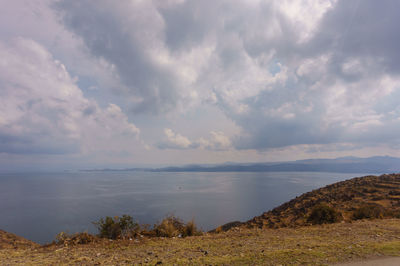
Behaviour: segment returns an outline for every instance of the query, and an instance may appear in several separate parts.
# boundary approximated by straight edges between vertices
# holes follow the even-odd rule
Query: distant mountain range
[[[314,159],[280,162],[250,163],[229,163],[214,165],[189,165],[177,167],[151,168],[136,168],[116,169],[82,170],[85,171],[141,171],[164,172],[289,172],[293,171],[300,172],[326,172],[349,173],[391,173],[400,172],[400,158],[385,156],[377,156],[366,158],[350,157],[344,157],[333,159]]]

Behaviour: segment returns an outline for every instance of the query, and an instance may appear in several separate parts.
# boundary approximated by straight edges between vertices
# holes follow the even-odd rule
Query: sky
[[[400,156],[400,31],[399,0],[345,0],[120,0],[0,0],[0,166],[2,170],[48,170],[137,167],[202,163],[285,161],[309,158],[333,158],[345,156],[366,157],[380,155]]]

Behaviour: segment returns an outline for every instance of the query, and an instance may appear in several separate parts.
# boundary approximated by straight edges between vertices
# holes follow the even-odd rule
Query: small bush
[[[154,225],[153,231],[157,237],[173,237],[182,236],[180,237],[192,236],[201,234],[201,231],[198,230],[194,221],[194,220],[191,221],[186,224],[180,219],[172,215],[170,215],[165,218],[158,224]]]
[[[198,230],[196,225],[193,219],[187,223],[184,228],[184,232],[183,232],[182,236],[186,237],[187,236],[191,236],[200,235],[202,234],[200,230]]]
[[[94,222],[99,232],[100,237],[112,239],[123,238],[131,237],[135,235],[139,232],[140,228],[138,224],[134,222],[132,217],[128,215],[123,215],[121,218],[117,216],[113,218],[108,216],[105,219],[101,218],[98,222]]]
[[[194,220],[185,223],[180,219],[172,215],[169,215],[160,222],[151,227],[148,225],[140,225],[133,221],[132,217],[124,214],[121,218],[117,217],[112,218],[108,216],[99,220],[100,221],[94,223],[97,227],[99,233],[98,236],[104,238],[115,239],[131,237],[135,237],[139,235],[150,237],[184,237],[188,236],[201,235],[202,233],[196,226]],[[60,235],[60,238],[64,238],[64,235]]]
[[[121,234],[122,238],[131,237],[135,235],[140,231],[140,227],[138,223],[134,222],[132,217],[128,215],[123,215],[119,220],[119,225],[121,229]]]
[[[391,210],[385,210],[384,214],[383,215],[383,216],[391,218],[400,218],[400,210],[393,209]]]
[[[155,237],[156,235],[154,231],[152,226],[148,224],[142,224],[141,223],[140,228],[139,234],[144,236],[151,237]]]
[[[59,232],[61,233],[57,234],[56,239],[57,243],[62,244],[69,238],[69,235],[65,232]]]
[[[364,204],[355,210],[353,214],[353,218],[354,220],[365,219],[382,218],[384,215],[384,209],[382,206],[374,204]]]
[[[163,237],[175,237],[181,234],[184,230],[184,225],[183,221],[178,218],[171,215],[170,215],[165,218],[158,224],[154,225],[154,229],[156,236]]]
[[[331,207],[323,204],[322,204],[315,206],[311,212],[311,213],[308,218],[307,221],[312,223],[313,224],[320,224],[333,223],[337,222],[341,220],[342,216],[341,214]]]
[[[72,245],[85,244],[91,243],[96,241],[96,237],[86,232],[83,232],[70,235],[64,232],[60,232],[56,237],[57,242],[58,244],[62,244],[66,246]]]

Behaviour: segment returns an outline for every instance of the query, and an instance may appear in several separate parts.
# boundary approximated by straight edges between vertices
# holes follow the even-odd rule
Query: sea
[[[104,171],[94,172],[29,173],[0,174],[0,229],[10,232],[42,244],[51,242],[59,232],[73,233],[86,231],[90,233],[96,233],[96,228],[93,223],[106,216],[120,216],[124,214],[130,215],[139,223],[152,225],[168,215],[174,215],[185,221],[194,220],[198,227],[206,232],[230,221],[246,221],[287,201],[306,192],[340,181],[354,177],[369,175],[360,173],[292,172],[181,172]]]

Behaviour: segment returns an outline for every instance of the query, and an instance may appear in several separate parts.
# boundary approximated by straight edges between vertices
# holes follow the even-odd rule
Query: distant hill
[[[269,211],[246,222],[234,222],[226,224],[220,227],[218,231],[226,231],[233,227],[241,226],[267,228],[295,227],[299,226],[310,225],[309,218],[313,210],[318,206],[327,206],[336,211],[339,216],[339,221],[344,221],[348,222],[353,220],[367,218],[382,218],[386,217],[395,218],[400,218],[400,174],[392,174],[388,175],[359,177],[333,184],[304,194]]]
[[[345,157],[334,159],[313,159],[284,162],[249,163],[248,164],[238,163],[229,163],[211,166],[207,165],[191,165],[179,167],[169,167],[154,169],[150,171],[165,172],[273,172],[294,171],[298,172],[302,171],[307,172],[326,172],[349,173],[389,173],[400,172],[400,158],[384,156],[379,156],[375,157],[364,158],[350,157]]]

